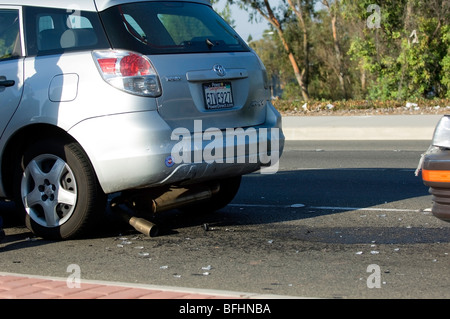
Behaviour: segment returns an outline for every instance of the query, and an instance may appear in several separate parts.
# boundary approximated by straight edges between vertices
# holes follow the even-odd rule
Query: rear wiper
[[[206,43],[210,49],[215,46],[213,42],[211,40],[207,39],[206,38]]]

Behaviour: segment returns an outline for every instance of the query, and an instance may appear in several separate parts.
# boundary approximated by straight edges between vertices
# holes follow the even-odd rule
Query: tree
[[[287,0],[291,10],[293,11],[298,20],[299,26],[302,31],[303,37],[303,42],[302,44],[304,60],[304,67],[303,71],[304,73],[302,77],[304,84],[308,89],[309,81],[309,76],[310,58],[309,60],[310,52],[310,47],[309,34],[307,25],[306,20],[306,16],[308,16],[308,13],[313,10],[314,1],[305,1],[297,0],[296,3],[292,0]]]
[[[312,99],[346,99],[399,100],[440,97],[450,97],[450,0],[309,0],[279,0],[279,5],[274,6],[272,0],[233,0],[248,12],[250,21],[263,18],[269,22],[273,36],[266,35],[262,40],[254,41],[250,44],[258,53],[267,67],[269,74],[280,80],[280,86],[284,91],[284,96],[297,97],[301,94],[305,101]]]
[[[309,101],[310,100],[307,83],[307,67],[301,67],[297,60],[290,42],[286,38],[283,22],[284,17],[288,15],[288,11],[284,7],[285,11],[281,15],[277,15],[268,0],[236,0],[241,6],[243,8],[247,10],[251,9],[255,11],[270,23],[270,24],[275,30],[281,42],[283,48],[287,55],[291,65],[297,82],[301,89],[302,96],[305,101]]]
[[[230,5],[231,3],[230,2],[226,2],[225,7],[221,10],[223,11],[218,11],[218,12],[223,19],[231,26],[234,28],[236,25],[235,26],[235,21],[232,17],[232,14]],[[215,7],[219,1],[220,0],[211,0],[211,4]]]
[[[346,75],[343,56],[341,47],[341,43],[339,35],[338,26],[338,17],[340,13],[340,5],[339,0],[321,0],[322,4],[326,7],[331,19],[331,25],[335,56],[337,65],[336,69],[336,73],[339,81],[341,91],[345,99],[349,98],[346,86]]]

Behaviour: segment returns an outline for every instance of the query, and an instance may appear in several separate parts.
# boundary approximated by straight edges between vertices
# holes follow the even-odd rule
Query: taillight
[[[161,88],[158,74],[148,57],[137,53],[119,50],[109,50],[107,51],[93,51],[93,57],[101,75],[106,82],[117,88],[132,94],[150,97],[157,97],[161,95]]]

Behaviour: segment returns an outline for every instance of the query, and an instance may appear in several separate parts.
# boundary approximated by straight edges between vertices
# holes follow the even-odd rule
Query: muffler
[[[151,210],[153,213],[157,213],[177,208],[186,205],[200,201],[210,199],[214,194],[218,192],[220,188],[219,184],[212,187],[205,186],[191,189],[187,188],[171,188],[160,196],[156,198],[151,201]]]

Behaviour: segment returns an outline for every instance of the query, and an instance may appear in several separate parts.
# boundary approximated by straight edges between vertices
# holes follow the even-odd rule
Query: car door
[[[21,16],[21,8],[17,7],[5,6],[0,6],[0,137],[1,137],[10,119],[19,105],[23,90],[23,68],[24,58]]]

